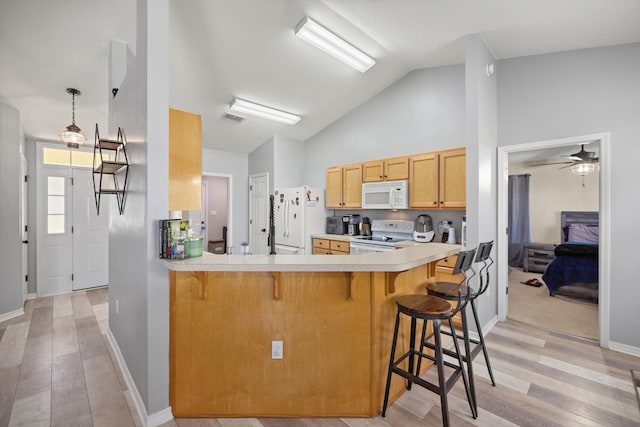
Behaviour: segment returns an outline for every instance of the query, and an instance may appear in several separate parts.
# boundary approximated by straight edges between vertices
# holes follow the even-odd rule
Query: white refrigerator
[[[274,214],[275,234],[276,254],[291,254],[295,255],[312,254],[311,234],[324,234],[326,225],[326,214],[323,189],[303,186],[301,187],[275,189],[274,197]]]

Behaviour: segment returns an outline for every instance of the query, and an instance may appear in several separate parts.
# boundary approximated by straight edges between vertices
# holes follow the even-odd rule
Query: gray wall
[[[22,288],[23,281],[21,263],[22,255],[22,234],[20,230],[20,216],[19,193],[22,182],[20,153],[24,151],[24,138],[22,131],[19,111],[4,104],[0,104],[0,191],[3,201],[0,205],[0,233],[3,237],[3,244],[2,257],[0,257],[0,316],[21,309],[23,305]]]
[[[456,65],[412,71],[368,101],[305,141],[304,183],[325,188],[325,167],[419,153],[465,146],[465,110],[464,65]]]
[[[640,129],[640,43],[510,59],[499,61],[498,102],[498,145],[508,145],[602,132],[610,132],[611,140],[611,222],[610,341],[640,348],[640,318],[637,305],[640,295],[635,266],[636,243],[640,238],[637,209],[640,204],[640,192],[636,186],[639,180],[636,163],[640,155]]]
[[[207,149],[203,149],[203,173],[215,173],[231,175],[232,214],[230,227],[231,239],[227,246],[233,246],[234,249],[239,248],[241,242],[248,241],[248,215],[249,211],[248,200],[248,177],[249,173],[248,168],[248,158],[247,154],[236,153]]]
[[[109,325],[149,413],[160,411],[168,406],[168,355],[169,309],[168,272],[157,261],[158,233],[158,220],[168,216],[168,88],[168,0],[138,0],[137,37],[137,54],[110,110],[110,134],[115,137],[118,127],[123,127],[128,140],[127,151],[130,163],[129,178],[124,214],[120,216],[111,199],[109,256],[110,260]],[[119,313],[116,313],[115,300],[119,300]]]
[[[248,175],[255,175],[268,173],[269,179],[269,193],[273,195],[274,189],[274,175],[275,137],[272,137],[263,143],[248,155]]]
[[[298,140],[285,138],[277,135],[274,139],[274,171],[273,182],[274,188],[279,188],[296,187],[305,184],[303,181],[304,151],[304,143]]]
[[[496,163],[497,131],[497,85],[496,72],[489,76],[486,70],[488,64],[495,64],[496,60],[479,35],[473,34],[465,37],[466,140],[467,154],[467,205],[468,247],[475,247],[480,243],[496,239],[497,204],[496,185],[497,180]],[[497,281],[494,280],[484,296],[477,300],[480,324],[486,324],[496,317],[497,309]],[[494,265],[491,277],[496,277]],[[494,248],[492,258],[496,258],[496,249]]]

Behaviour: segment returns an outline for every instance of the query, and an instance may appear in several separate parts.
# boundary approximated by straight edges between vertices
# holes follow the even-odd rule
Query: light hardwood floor
[[[100,289],[28,301],[25,307],[25,315],[0,324],[0,426],[139,426],[138,416],[132,415],[130,394],[114,361],[104,335],[107,317],[107,290]],[[450,409],[452,426],[597,426],[640,426],[640,413],[629,369],[640,369],[640,359],[600,348],[591,341],[540,329],[511,320],[497,324],[486,338],[498,386],[490,386],[482,355],[474,362],[480,416],[475,420],[471,419],[462,384],[457,384],[450,394]],[[178,419],[165,423],[165,427],[213,426],[218,427],[401,427],[442,425],[437,395],[418,387],[414,387],[389,407],[386,418],[360,419]]]

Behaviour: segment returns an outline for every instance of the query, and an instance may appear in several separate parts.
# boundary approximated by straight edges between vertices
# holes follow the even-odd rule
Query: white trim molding
[[[26,300],[36,299],[37,297],[37,293],[29,293],[28,295],[27,293]]]
[[[610,348],[609,336],[610,332],[610,235],[611,192],[610,187],[611,178],[610,155],[610,136],[608,132],[592,134],[498,147],[497,156],[498,208],[497,212],[498,220],[497,251],[498,303],[498,320],[506,320],[508,309],[508,299],[507,295],[508,281],[508,244],[506,231],[508,224],[508,157],[510,153],[564,146],[574,145],[587,141],[596,141],[600,142],[599,153],[599,184],[600,192],[599,221],[600,238],[599,263],[599,343],[602,348]]]
[[[640,357],[640,347],[636,347],[612,341],[609,341],[609,349],[618,352],[637,357]]]
[[[108,326],[105,333],[107,341],[113,352],[116,358],[117,363],[126,383],[135,407],[138,418],[142,425],[146,427],[154,427],[159,426],[173,419],[171,406],[152,414],[147,414],[146,408],[135,383],[128,369],[116,340]]]
[[[3,322],[19,316],[24,315],[24,308],[21,308],[16,310],[2,314],[0,314],[0,322]]]

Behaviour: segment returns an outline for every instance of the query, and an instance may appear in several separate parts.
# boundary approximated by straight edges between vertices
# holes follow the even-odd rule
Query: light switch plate
[[[283,341],[272,341],[272,359],[283,359]]]

